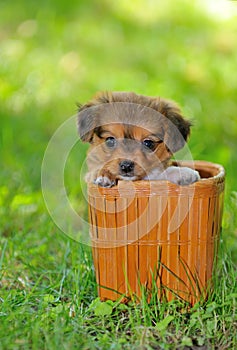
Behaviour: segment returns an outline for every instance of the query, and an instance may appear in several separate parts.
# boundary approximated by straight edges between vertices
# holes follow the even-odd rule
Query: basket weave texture
[[[220,234],[223,206],[225,173],[223,167],[217,164],[203,161],[195,161],[193,162],[182,162],[178,165],[192,167],[199,171],[202,179],[194,184],[186,186],[179,186],[166,181],[121,181],[117,186],[110,188],[100,188],[93,184],[88,184],[89,219],[93,256],[99,295],[102,300],[110,299],[115,300],[121,297],[141,296],[143,288],[147,290],[147,294],[157,292],[160,299],[171,300],[175,298],[180,298],[193,304],[206,296],[211,287],[211,280],[215,264]]]

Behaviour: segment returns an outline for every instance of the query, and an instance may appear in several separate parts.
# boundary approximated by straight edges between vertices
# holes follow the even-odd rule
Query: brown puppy
[[[129,92],[103,92],[97,94],[91,101],[79,107],[78,122],[79,133],[81,140],[91,144],[87,159],[88,173],[85,179],[89,182],[93,182],[103,187],[110,187],[115,185],[118,180],[168,180],[177,184],[186,185],[194,182],[200,179],[198,172],[189,168],[183,167],[169,166],[169,161],[173,154],[184,146],[190,131],[191,123],[182,117],[180,110],[174,102],[157,97],[149,97]]]

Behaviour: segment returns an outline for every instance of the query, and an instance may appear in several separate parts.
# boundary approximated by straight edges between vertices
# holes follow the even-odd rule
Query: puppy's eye
[[[108,137],[107,139],[106,137],[105,143],[108,148],[115,148],[116,146],[117,141],[116,140],[114,137]]]
[[[142,145],[144,146],[146,150],[154,151],[156,149],[157,143],[155,141],[148,139],[146,139],[142,141]]]

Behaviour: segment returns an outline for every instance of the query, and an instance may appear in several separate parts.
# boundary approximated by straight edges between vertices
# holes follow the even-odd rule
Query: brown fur
[[[91,143],[87,159],[88,165],[88,170],[87,181],[94,181],[99,177],[106,177],[111,180],[114,184],[116,180],[123,179],[121,172],[121,161],[128,160],[134,162],[134,167],[131,178],[137,180],[142,179],[148,175],[154,169],[160,169],[161,172],[168,167],[172,154],[184,146],[186,140],[190,132],[191,123],[184,119],[179,108],[174,102],[158,97],[150,97],[136,94],[132,92],[100,92],[90,101],[79,107],[78,124],[79,134],[82,141]],[[156,148],[152,152],[143,147],[144,140],[151,140],[156,143]],[[106,140],[112,137],[116,139],[116,147],[112,148],[107,146]]]

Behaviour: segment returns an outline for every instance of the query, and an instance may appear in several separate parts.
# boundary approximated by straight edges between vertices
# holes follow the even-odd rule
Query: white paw
[[[189,168],[185,168],[185,170],[183,171],[181,171],[181,176],[178,182],[179,185],[188,185],[198,181],[199,179],[200,181],[200,176],[198,172],[195,170]]]
[[[198,181],[199,179],[200,181],[200,176],[198,172],[197,171],[187,167],[176,167],[172,166],[168,168],[167,168],[165,172],[168,180],[176,184],[181,185],[188,185]]]
[[[111,187],[115,185],[115,181],[108,178],[109,177],[104,176],[100,176],[94,180],[94,183],[99,186],[102,187],[107,187],[107,188]]]

